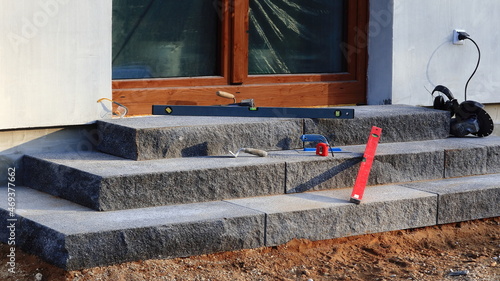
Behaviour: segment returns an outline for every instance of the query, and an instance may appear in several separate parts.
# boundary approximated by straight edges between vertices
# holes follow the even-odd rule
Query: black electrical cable
[[[474,71],[468,80],[465,86],[465,100],[467,100],[467,91],[468,85],[469,83],[476,73],[480,63],[481,59],[481,53],[480,49],[478,45],[474,40],[467,36],[465,39],[467,39],[471,41],[476,47],[478,51],[478,60]]]

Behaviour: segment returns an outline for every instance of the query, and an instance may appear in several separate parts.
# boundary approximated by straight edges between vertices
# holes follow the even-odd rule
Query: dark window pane
[[[219,27],[218,12],[212,0],[150,0],[146,1],[136,0],[113,0],[113,79],[144,78],[181,77],[219,75],[218,34]]]
[[[341,44],[344,40],[346,6],[344,0],[250,0],[249,55],[249,74],[290,74],[313,73],[336,73],[346,71],[346,63],[341,48]]]

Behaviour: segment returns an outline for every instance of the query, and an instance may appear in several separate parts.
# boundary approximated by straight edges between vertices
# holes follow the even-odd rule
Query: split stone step
[[[351,188],[248,198],[231,200],[105,212],[98,212],[63,199],[28,188],[18,187],[15,191],[17,203],[15,216],[11,216],[8,206],[7,192],[0,192],[0,219],[15,224],[16,246],[66,270],[73,270],[139,260],[172,258],[283,244],[295,238],[302,239],[318,240],[428,226],[446,223],[500,216],[500,173],[406,184],[394,184],[368,187],[361,205],[349,203]],[[6,243],[11,235],[10,228],[0,228],[0,241]]]
[[[438,195],[438,211],[437,224],[444,224],[472,220],[480,218],[496,217],[500,215],[500,189],[498,188],[500,182],[496,185],[494,181],[500,181],[500,174],[494,174],[493,175],[466,177],[454,178],[437,181],[410,183],[403,184],[403,186],[416,189],[427,192],[433,193]]]
[[[221,117],[163,116],[157,116],[116,119],[97,122],[99,137],[98,149],[103,152],[128,159],[139,160],[219,155],[223,155],[243,147],[249,147],[266,150],[286,150],[302,148],[303,144],[300,140],[301,134],[323,134],[335,145],[345,146],[365,143],[372,126],[383,127],[384,135],[381,141],[385,143],[443,139],[449,136],[450,118],[449,112],[405,105],[386,105],[384,106],[370,106],[348,107],[355,109],[355,119],[304,119]]]
[[[23,161],[24,171],[24,184],[33,188],[71,201],[99,211],[106,211],[222,200],[349,187],[353,187],[365,145],[355,145],[342,148],[350,153],[335,153],[335,157],[325,157],[317,156],[312,152],[305,152],[298,150],[270,152],[268,157],[263,158],[249,155],[242,155],[237,158],[227,156],[214,156],[138,161],[134,161],[96,152],[52,154],[25,156]],[[477,138],[451,138],[439,140],[399,143],[384,143],[379,145],[368,184],[376,185],[438,179],[463,176],[500,173],[500,137]]]

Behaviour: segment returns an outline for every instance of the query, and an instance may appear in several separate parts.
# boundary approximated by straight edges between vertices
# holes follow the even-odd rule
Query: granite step
[[[99,212],[66,200],[29,188],[17,187],[15,191],[16,205],[15,217],[11,215],[8,205],[7,192],[0,192],[0,220],[15,223],[15,246],[67,270],[74,270],[138,260],[171,258],[284,244],[294,238],[318,240],[421,227],[454,222],[500,216],[500,174],[486,175],[398,184],[383,185],[368,187],[361,205],[349,203],[351,188],[338,189],[248,198],[105,212]],[[0,241],[6,243],[11,236],[11,228],[0,228]]]
[[[442,139],[448,137],[450,122],[449,112],[404,105],[388,105],[384,106],[370,106],[348,107],[355,109],[355,119],[301,119],[267,118],[203,117],[179,116],[156,116],[103,120],[98,121],[99,139],[98,149],[105,153],[133,160],[144,160],[219,155],[225,154],[230,150],[236,150],[242,147],[251,147],[266,150],[286,150],[302,148],[303,144],[300,140],[301,134],[323,134],[333,143],[340,146],[364,144],[372,126],[384,128],[384,136],[381,141],[387,143]]]
[[[141,161],[135,161],[97,152],[30,155],[24,157],[24,184],[31,187],[99,211],[106,211],[222,200],[349,187],[353,187],[365,145],[343,146],[344,153],[335,153],[334,157],[323,157],[301,150],[271,151],[267,157],[258,157],[247,154],[234,158],[227,155]],[[486,138],[450,138],[446,139],[399,143],[383,143],[379,145],[368,184],[375,185],[437,179],[463,176],[500,173],[500,136]]]

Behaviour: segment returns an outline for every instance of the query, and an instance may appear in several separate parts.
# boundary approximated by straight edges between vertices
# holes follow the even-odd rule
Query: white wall
[[[0,79],[0,129],[71,125],[90,123],[100,118],[101,109],[96,101],[102,97],[111,98],[111,1],[95,0],[0,0]]]
[[[432,105],[432,97],[427,91],[439,84],[446,85],[460,102],[464,99],[464,87],[476,64],[478,55],[473,43],[467,40],[464,45],[452,45],[452,31],[457,28],[466,30],[482,49],[482,60],[477,73],[469,85],[467,98],[484,103],[500,103],[500,57],[498,53],[500,41],[500,33],[497,29],[500,24],[500,0],[421,0],[417,1],[399,0],[383,0],[381,1],[371,1],[371,5],[368,92],[369,104],[381,104],[390,96],[393,104]],[[379,15],[386,15],[384,11],[390,12],[392,22],[382,25],[387,22]],[[392,79],[384,78],[380,79],[381,73],[390,73]],[[377,23],[384,29],[380,32],[372,26]],[[378,61],[390,62],[392,69],[388,69],[387,65]]]
[[[393,26],[394,4],[392,0],[383,0],[373,1],[370,1],[370,14],[368,30],[368,47],[369,57],[367,73],[368,77],[367,92],[367,100],[368,104],[390,104],[392,100],[393,59]]]

